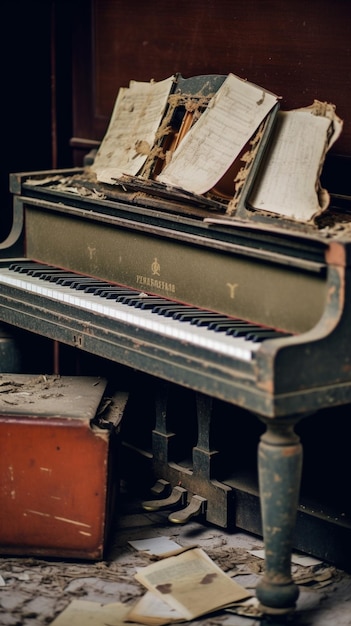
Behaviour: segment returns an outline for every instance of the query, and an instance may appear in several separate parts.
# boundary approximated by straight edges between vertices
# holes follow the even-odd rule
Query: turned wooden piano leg
[[[298,588],[293,581],[291,575],[291,555],[300,487],[302,463],[302,447],[298,436],[293,429],[300,418],[291,418],[287,420],[265,420],[267,428],[260,441],[258,455],[259,482],[265,553],[265,573],[256,590],[257,597],[265,613],[270,614],[284,614],[294,611],[299,592]]]

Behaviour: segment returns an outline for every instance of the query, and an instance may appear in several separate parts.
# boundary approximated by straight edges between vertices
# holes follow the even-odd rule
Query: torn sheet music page
[[[319,180],[326,153],[339,136],[342,129],[342,121],[336,116],[334,104],[322,103],[316,101],[312,106],[288,111],[279,111],[272,136],[272,140],[261,166],[252,192],[248,200],[249,207],[257,210],[270,212],[299,221],[309,222],[329,206],[329,193],[321,187]]]
[[[277,101],[278,97],[251,83],[230,73],[199,119],[185,136],[173,154],[170,161],[158,177],[159,181],[178,187],[197,194],[203,194],[215,186],[236,159],[244,147],[251,138],[267,115],[273,108]]]
[[[175,77],[172,76],[162,81],[156,82],[152,81],[148,82],[130,81],[129,88],[120,88],[114,107],[109,126],[96,156],[92,169],[95,173],[99,182],[115,184],[115,180],[125,175],[135,176],[144,164],[149,153],[154,143],[157,130],[161,121]]]
[[[166,558],[140,569],[134,577],[149,590],[155,593],[165,602],[174,609],[187,620],[194,619],[199,616],[215,611],[252,595],[243,587],[235,582],[217,566],[201,548],[194,548],[179,555]],[[133,616],[135,620],[135,610]]]

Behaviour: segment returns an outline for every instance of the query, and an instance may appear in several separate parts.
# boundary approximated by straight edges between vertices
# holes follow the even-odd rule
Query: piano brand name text
[[[159,279],[141,275],[136,275],[136,284],[145,287],[149,287],[152,289],[157,289],[164,292],[175,294],[176,292],[176,288],[175,284]]]

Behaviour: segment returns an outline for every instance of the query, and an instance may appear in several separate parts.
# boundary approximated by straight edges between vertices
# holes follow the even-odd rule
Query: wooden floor
[[[259,550],[263,548],[261,539],[245,533],[228,533],[218,528],[203,525],[194,520],[184,526],[170,525],[167,518],[168,512],[145,513],[139,503],[124,493],[121,499],[120,514],[112,533],[105,560],[100,562],[67,561],[26,557],[21,558],[8,556],[0,558],[0,625],[5,626],[46,626],[66,608],[72,600],[87,600],[102,603],[122,602],[132,606],[136,599],[144,594],[144,588],[133,578],[137,568],[148,565],[152,557],[131,547],[129,541],[157,537],[167,537],[183,546],[198,545],[231,577],[254,594],[254,588],[263,571],[263,559],[251,554],[251,550]],[[309,566],[293,565],[293,575],[300,588],[298,610],[290,624],[321,626],[351,626],[351,576],[319,561]],[[207,626],[217,624],[224,626],[262,626],[267,622],[254,617],[221,612],[195,621],[200,625]]]

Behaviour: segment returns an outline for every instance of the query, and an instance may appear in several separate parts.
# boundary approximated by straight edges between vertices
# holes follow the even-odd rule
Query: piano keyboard
[[[257,349],[262,341],[282,336],[288,336],[288,333],[279,332],[271,328],[264,327],[207,310],[201,309],[129,288],[54,267],[29,261],[12,263],[9,267],[0,269],[0,283],[8,285],[85,310],[140,328],[147,330],[162,336],[168,337],[244,361],[252,360]]]

